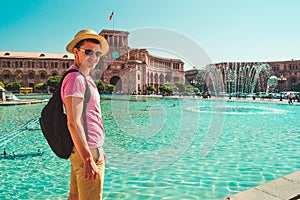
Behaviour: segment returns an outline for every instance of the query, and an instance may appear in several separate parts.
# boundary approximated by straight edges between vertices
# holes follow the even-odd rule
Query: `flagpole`
[[[112,12],[109,17],[110,22],[112,19],[112,25],[113,27],[112,27],[114,31],[114,12],[112,10]]]

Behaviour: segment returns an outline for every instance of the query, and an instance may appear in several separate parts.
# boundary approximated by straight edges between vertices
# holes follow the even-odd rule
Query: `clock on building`
[[[113,51],[112,54],[112,58],[115,59],[119,58],[120,55],[118,51]]]

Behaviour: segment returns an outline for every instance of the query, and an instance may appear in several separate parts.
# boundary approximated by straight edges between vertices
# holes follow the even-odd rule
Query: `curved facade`
[[[102,57],[97,68],[92,73],[101,78],[106,84],[110,83],[116,85],[116,93],[122,93],[129,94],[141,92],[142,93],[146,93],[146,87],[153,84],[159,93],[159,86],[168,83],[180,82],[184,83],[184,64],[181,60],[165,58],[152,55],[145,49],[132,49],[128,47],[128,32],[120,31],[104,30],[99,34],[105,37],[110,45],[110,50],[106,55]]]
[[[163,58],[152,55],[145,49],[132,49],[126,53],[120,56],[120,58],[112,61],[112,63],[107,63],[108,66],[104,72],[102,76],[105,83],[109,83],[113,84],[117,86],[116,92],[129,94],[137,92],[146,93],[146,86],[153,85],[159,93],[159,87],[164,84],[178,82],[184,83],[184,63],[180,60]]]

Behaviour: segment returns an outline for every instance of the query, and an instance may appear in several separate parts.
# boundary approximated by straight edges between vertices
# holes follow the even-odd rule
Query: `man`
[[[77,33],[72,41],[67,45],[66,50],[74,55],[75,59],[74,64],[67,70],[74,69],[78,69],[78,72],[69,73],[65,78],[62,84],[61,95],[66,111],[68,123],[68,127],[74,144],[74,149],[70,157],[71,167],[69,200],[79,199],[82,200],[102,199],[102,191],[104,179],[105,159],[105,154],[102,148],[105,137],[101,114],[100,101],[100,97],[96,86],[89,74],[90,70],[94,68],[99,61],[100,57],[107,52],[109,47],[107,41],[93,30],[82,30]],[[86,122],[82,117],[84,106],[84,96],[86,89],[86,82],[90,90],[90,99],[86,106]],[[88,127],[86,130],[84,126]]]

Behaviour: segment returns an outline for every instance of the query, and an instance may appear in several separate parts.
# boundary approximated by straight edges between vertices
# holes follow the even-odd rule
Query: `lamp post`
[[[227,93],[229,93],[229,99],[231,99],[231,93],[233,92],[233,88],[232,88],[234,80],[234,78],[233,74],[229,74],[228,76],[227,83]]]
[[[286,81],[286,76],[285,78],[282,74],[279,78],[278,76],[278,81],[280,81],[280,101],[282,101],[282,90],[283,88],[282,87],[283,81]]]
[[[191,83],[192,86],[194,86],[196,82],[195,79],[192,79],[190,83]]]

